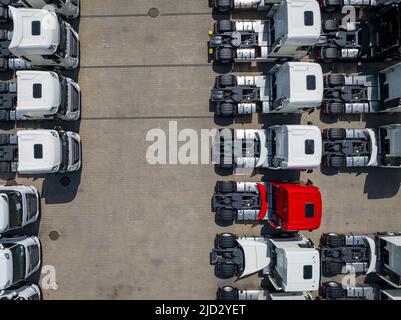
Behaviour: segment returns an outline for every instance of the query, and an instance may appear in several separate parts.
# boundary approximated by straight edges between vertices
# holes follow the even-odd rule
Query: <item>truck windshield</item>
[[[69,148],[68,137],[66,133],[64,132],[59,132],[62,146],[62,156],[61,154],[62,161],[60,167],[60,171],[64,171],[67,170],[69,162]]]
[[[23,246],[18,244],[10,248],[11,254],[12,252],[13,270],[13,283],[15,283],[25,279],[26,259],[25,250]]]
[[[5,192],[8,196],[9,203],[10,217],[10,227],[11,229],[15,228],[23,226],[22,225],[23,219],[22,198],[21,194],[19,192],[13,191],[7,191],[9,192]]]
[[[63,116],[66,115],[68,108],[68,87],[67,82],[64,77],[60,77],[60,85],[61,89],[60,93],[61,97],[61,102],[58,110],[58,114]]]
[[[60,21],[60,41],[57,52],[56,53],[60,58],[64,58],[66,55],[66,49],[67,51],[66,43],[67,43],[66,39],[67,39],[65,23],[62,21]]]

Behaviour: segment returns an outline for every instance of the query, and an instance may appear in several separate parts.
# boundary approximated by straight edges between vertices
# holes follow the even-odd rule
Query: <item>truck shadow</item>
[[[360,114],[356,114],[338,115],[331,115],[323,114],[321,111],[319,117],[320,117],[320,121],[327,124],[333,124],[338,122],[339,121],[343,121],[352,122],[352,121],[356,122],[365,119]]]
[[[61,175],[48,175],[45,179],[42,186],[42,196],[44,199],[46,204],[55,204],[68,203],[73,201],[78,193],[81,179],[81,170],[77,172],[63,174]]]

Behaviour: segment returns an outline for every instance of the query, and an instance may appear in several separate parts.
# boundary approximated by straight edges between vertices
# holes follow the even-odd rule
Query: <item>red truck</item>
[[[262,183],[250,182],[218,181],[216,185],[215,192],[212,199],[212,211],[216,213],[216,220],[224,224],[231,224],[236,221],[251,222],[263,221],[269,223],[274,229],[286,232],[292,232],[304,230],[309,230],[311,231],[320,227],[322,215],[322,202],[320,190],[309,181],[307,183],[299,182],[295,183],[263,182]]]

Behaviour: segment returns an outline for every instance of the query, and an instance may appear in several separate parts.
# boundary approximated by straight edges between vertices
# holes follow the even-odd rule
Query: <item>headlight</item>
[[[57,106],[53,106],[52,108],[51,106],[50,112],[55,113],[57,112],[58,108]]]
[[[50,131],[50,132],[54,137],[58,137],[58,133],[55,131]]]

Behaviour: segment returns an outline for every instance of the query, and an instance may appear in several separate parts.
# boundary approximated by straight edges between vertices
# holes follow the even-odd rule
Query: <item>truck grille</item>
[[[72,89],[72,110],[73,112],[77,112],[79,110],[80,104],[80,95],[78,91],[74,86]]]
[[[71,55],[73,58],[77,58],[78,56],[78,52],[79,50],[78,45],[79,47],[78,42],[74,35],[71,33],[70,41]]]
[[[37,265],[39,263],[40,257],[40,251],[38,246],[36,245],[28,247],[28,250],[30,254],[31,262],[31,264],[29,268],[29,272],[33,270]]]
[[[38,208],[38,202],[35,194],[27,194],[26,196],[27,206],[28,220],[29,220],[35,216],[37,212]]]
[[[73,164],[75,164],[79,162],[80,160],[80,146],[78,142],[74,139],[73,141],[73,145],[72,156]]]

